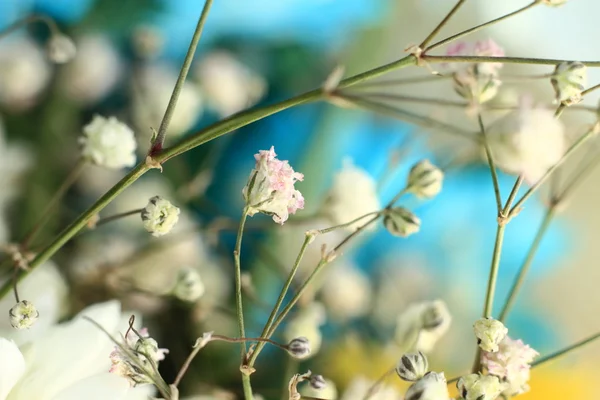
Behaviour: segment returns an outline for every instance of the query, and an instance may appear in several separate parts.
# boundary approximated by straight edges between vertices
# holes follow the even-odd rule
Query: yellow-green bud
[[[429,162],[429,160],[422,160],[413,166],[410,171],[407,184],[407,188],[419,198],[433,198],[441,191],[444,175],[444,173],[437,167]]]
[[[473,326],[475,335],[477,338],[479,347],[486,352],[497,352],[499,348],[499,343],[506,337],[508,330],[503,323],[492,318],[480,318]]]

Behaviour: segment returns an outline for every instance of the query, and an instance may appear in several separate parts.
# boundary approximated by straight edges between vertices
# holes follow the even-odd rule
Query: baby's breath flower
[[[199,272],[195,269],[186,267],[179,271],[176,283],[172,293],[175,297],[183,301],[190,302],[196,302],[205,292],[205,286],[200,276]]]
[[[322,375],[312,375],[309,382],[311,387],[317,390],[321,390],[325,388],[327,384],[325,380]]]
[[[532,184],[538,181],[550,167],[556,164],[562,157],[565,151],[565,128],[561,121],[554,117],[553,112],[545,108],[537,108],[532,105],[531,99],[522,97],[519,109],[494,122],[489,128],[487,137],[496,165],[505,172],[523,175],[526,181]]]
[[[106,118],[99,115],[95,115],[91,122],[83,128],[84,136],[79,139],[83,147],[82,152],[82,156],[87,159],[98,165],[114,169],[118,169],[133,166],[136,160],[135,149],[136,151],[136,143],[133,131],[126,125],[113,117]]]
[[[426,375],[410,386],[405,395],[404,400],[449,400],[449,393],[447,387],[446,379],[444,373],[428,372]]]
[[[49,39],[47,43],[47,53],[50,60],[55,63],[60,64],[66,63],[70,61],[75,58],[77,51],[76,45],[70,37],[61,33],[57,33],[52,35]]]
[[[428,371],[428,361],[426,355],[419,351],[418,352],[405,354],[401,357],[400,361],[396,367],[396,372],[400,378],[406,381],[413,382],[418,380],[424,376]]]
[[[419,231],[420,230],[421,220],[408,209],[401,207],[395,207],[386,211],[383,221],[385,227],[392,235],[402,237],[407,237]]]
[[[251,172],[247,185],[243,188],[243,195],[249,210],[248,216],[252,216],[260,212],[271,216],[275,222],[282,224],[287,220],[290,214],[294,214],[297,210],[304,208],[304,199],[301,193],[293,187],[295,183],[303,180],[303,174],[294,171],[287,161],[278,160],[273,146],[270,150],[262,150],[255,155],[256,163],[255,167]]]
[[[145,229],[154,236],[157,237],[168,234],[179,219],[180,209],[159,196],[155,196],[150,199],[148,203],[141,213],[141,217]]]
[[[463,377],[461,377],[457,383],[458,390],[463,400],[495,400],[505,388],[505,384],[500,382],[499,378],[491,375],[470,374]]]
[[[32,303],[26,300],[22,300],[12,307],[9,311],[10,322],[11,326],[17,329],[25,329],[29,328],[36,322],[39,317],[39,312]]]
[[[307,357],[311,354],[310,341],[305,337],[300,337],[292,339],[287,346],[287,351],[295,358],[303,359]]]
[[[414,348],[420,351],[427,352],[431,351],[436,343],[448,330],[452,319],[447,307],[443,301],[439,300],[434,301],[412,304],[403,313],[398,316],[395,335],[396,343],[404,348]]]
[[[475,336],[477,337],[479,346],[482,350],[489,352],[494,352],[498,351],[498,344],[506,337],[508,330],[503,323],[492,318],[482,318],[475,322],[474,327]]]
[[[496,353],[488,352],[483,352],[481,362],[490,375],[496,376],[508,384],[502,393],[509,397],[527,392],[529,389],[528,383],[530,375],[530,366],[533,360],[539,353],[527,345],[520,340],[514,340],[507,336],[503,340],[499,345],[499,349]]]
[[[551,82],[556,94],[556,102],[568,105],[576,104],[582,100],[582,91],[584,90],[587,83],[587,67],[581,62],[570,61],[568,62],[563,62],[557,65],[551,77]]]
[[[444,175],[444,173],[437,167],[429,162],[429,160],[422,160],[413,166],[410,171],[407,184],[407,188],[418,197],[423,198],[431,198],[436,196],[441,191]]]

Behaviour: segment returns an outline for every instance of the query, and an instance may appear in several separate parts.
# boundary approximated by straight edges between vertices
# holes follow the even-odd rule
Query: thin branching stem
[[[554,360],[570,353],[582,347],[595,341],[600,338],[600,333],[596,333],[572,345],[551,354],[541,358],[532,363],[532,367],[536,367],[546,363]]]
[[[491,149],[487,139],[486,131],[481,114],[479,113],[477,118],[481,134],[482,140],[490,170],[493,184],[498,216],[500,216],[503,210],[502,201],[498,178],[496,169]]]
[[[459,0],[446,16],[443,19],[425,39],[423,40],[419,46],[421,49],[425,49],[430,42],[434,39],[441,30],[449,21],[452,17],[460,8],[464,4],[466,0]]]
[[[423,55],[421,59],[429,63],[453,63],[457,62],[466,63],[484,63],[488,62],[497,63],[517,64],[536,65],[555,65],[567,62],[572,62],[572,60],[552,59],[548,59],[524,57],[505,57],[483,56],[439,56]],[[583,61],[582,63],[587,66],[596,68],[600,66],[600,61]]]
[[[130,216],[135,215],[139,215],[144,210],[142,207],[141,209],[137,209],[113,215],[99,219],[93,226],[96,227],[115,221]]]

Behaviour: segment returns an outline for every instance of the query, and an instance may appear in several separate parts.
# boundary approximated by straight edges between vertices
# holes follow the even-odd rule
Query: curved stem
[[[556,65],[565,62],[569,62],[573,60],[549,59],[545,59],[525,57],[504,57],[482,56],[436,56],[424,55],[420,57],[424,61],[431,63],[450,63],[454,62],[475,63],[483,63],[487,62],[496,63],[524,64],[535,65]],[[600,67],[600,61],[582,61],[583,64],[589,67]]]
[[[240,338],[245,338],[245,333],[243,309],[242,294],[241,269],[240,254],[244,227],[248,216],[248,208],[245,206],[240,220],[234,252],[235,276],[236,306],[236,311],[238,322],[238,330]],[[242,360],[246,353],[246,346],[244,341],[241,341]]]
[[[574,344],[556,352],[537,360],[532,363],[532,367],[535,367],[553,360],[565,355],[596,340],[600,338],[600,333],[595,333],[597,334],[592,335],[587,338],[580,341]]]
[[[55,21],[50,17],[45,15],[38,14],[34,14],[21,19],[15,22],[0,32],[0,39],[8,35],[22,27],[32,23],[39,22],[43,22],[47,26],[49,30],[52,35],[57,34],[59,31]]]
[[[482,137],[482,141],[485,151],[487,160],[490,168],[496,201],[497,211],[499,218],[503,210],[502,201],[496,169],[492,154],[491,149],[487,140],[486,131],[481,114],[480,112],[477,118]]]

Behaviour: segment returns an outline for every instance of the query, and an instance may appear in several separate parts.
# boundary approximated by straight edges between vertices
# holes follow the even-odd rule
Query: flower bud
[[[155,196],[150,199],[148,203],[141,213],[141,217],[143,222],[144,228],[154,236],[157,237],[168,234],[179,219],[180,209],[172,205],[169,201],[164,199],[159,196]]]
[[[502,83],[497,74],[482,73],[480,69],[480,64],[474,64],[464,69],[453,74],[454,88],[457,94],[470,102],[477,104],[481,104],[490,100],[496,96]]]
[[[444,174],[439,168],[429,162],[429,160],[422,160],[413,166],[410,171],[408,179],[407,188],[419,198],[431,198],[436,196],[441,191]]]
[[[491,375],[470,374],[460,378],[457,383],[457,387],[461,396],[465,400],[495,400],[505,388],[505,384],[500,382],[498,377]]]
[[[429,372],[426,375],[410,386],[405,395],[404,400],[445,400],[449,399],[449,395],[446,380],[443,373]]]
[[[142,355],[147,357],[142,357],[143,361],[145,359],[154,361],[158,361],[160,359],[159,352],[158,343],[152,338],[140,338],[135,344],[134,348],[135,352]]]
[[[287,346],[287,350],[294,358],[298,358],[300,359],[305,358],[309,356],[311,352],[309,340],[305,337],[300,337],[292,339]]]
[[[401,357],[400,361],[396,367],[396,372],[402,380],[411,382],[415,382],[424,376],[428,371],[428,361],[426,356],[420,351],[418,352],[405,354]]]
[[[421,220],[410,211],[408,209],[401,207],[395,207],[386,211],[383,222],[386,229],[394,236],[405,237],[418,232],[420,228]]]
[[[205,286],[201,279],[200,275],[197,270],[190,268],[182,268],[179,272],[175,286],[172,293],[176,298],[186,302],[196,302],[205,292]]]
[[[48,57],[51,61],[55,63],[60,64],[66,63],[72,60],[76,56],[77,50],[76,46],[72,39],[68,36],[60,33],[52,34],[47,43],[47,51]]]
[[[310,386],[316,390],[320,390],[324,389],[327,385],[326,381],[325,380],[322,375],[312,375],[310,378]]]
[[[35,307],[32,303],[26,300],[23,300],[19,302],[9,310],[10,323],[13,328],[20,329],[24,329],[29,328],[35,323],[39,316],[39,313]]]
[[[450,315],[448,310],[444,302],[437,300],[437,301],[430,302],[423,312],[422,317],[422,329],[427,330],[433,330],[446,323],[446,321],[450,319]]]
[[[498,345],[506,337],[508,330],[501,322],[492,318],[482,318],[475,322],[474,327],[475,336],[477,337],[479,347],[486,352],[497,352],[499,348]]]
[[[587,68],[582,62],[570,61],[568,62],[563,62],[557,65],[551,77],[551,82],[556,94],[556,102],[565,104],[567,106],[578,103],[582,100],[582,91],[584,90],[587,83]]]

